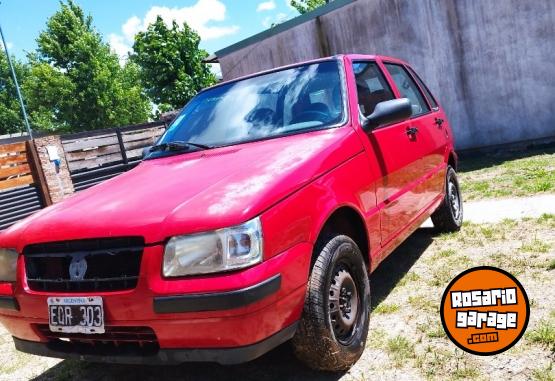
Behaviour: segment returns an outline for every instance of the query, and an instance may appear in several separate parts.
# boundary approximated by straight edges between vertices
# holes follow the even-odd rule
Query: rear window
[[[408,67],[409,70],[411,74],[415,79],[418,84],[423,91],[430,104],[433,110],[434,109],[438,109],[438,105],[434,97],[428,88],[412,68]]]
[[[428,104],[416,83],[402,65],[387,63],[385,65],[402,96],[410,100],[412,109],[412,116],[415,117],[426,113],[430,111]]]

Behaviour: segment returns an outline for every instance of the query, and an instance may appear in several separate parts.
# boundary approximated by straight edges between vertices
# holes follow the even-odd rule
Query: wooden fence
[[[142,160],[142,152],[145,147],[153,145],[166,129],[166,125],[163,121],[139,125],[112,129],[66,135],[61,137],[66,158],[75,190],[79,191],[90,187],[124,172],[136,166]]]
[[[156,122],[124,127],[79,133],[61,136],[63,151],[61,159],[67,161],[70,177],[76,191],[83,190],[120,174],[136,166],[142,159],[142,152],[145,147],[153,145],[164,132],[166,128],[166,122]],[[21,219],[52,203],[51,193],[56,186],[49,185],[51,170],[45,171],[46,167],[54,165],[44,156],[44,151],[40,156],[37,147],[39,139],[49,139],[42,136],[36,141],[25,141],[28,137],[20,136],[0,140],[0,230],[5,229]],[[41,151],[45,147],[39,144]]]
[[[19,220],[29,215],[42,208],[44,204],[39,187],[35,183],[36,176],[34,175],[36,163],[33,148],[30,144],[24,141],[16,141],[20,139],[10,139],[15,142],[0,145],[0,230],[8,227]]]

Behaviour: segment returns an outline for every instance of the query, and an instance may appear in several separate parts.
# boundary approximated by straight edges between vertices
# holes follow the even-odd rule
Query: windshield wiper
[[[152,146],[149,151],[151,152],[164,151],[182,151],[191,149],[191,147],[202,149],[207,149],[214,148],[211,146],[192,142],[178,141],[174,141],[166,143],[162,143],[158,145]]]

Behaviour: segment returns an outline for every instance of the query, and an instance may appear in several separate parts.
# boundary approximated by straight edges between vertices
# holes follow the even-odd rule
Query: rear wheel
[[[455,170],[449,165],[447,169],[445,185],[446,186],[444,199],[442,203],[438,208],[431,216],[432,221],[437,230],[441,232],[451,232],[458,231],[462,225],[463,219],[463,204],[459,184]]]
[[[347,370],[359,359],[364,349],[368,332],[370,297],[370,289],[366,266],[359,248],[352,239],[344,235],[338,235],[328,240],[320,251],[311,271],[303,314],[298,330],[293,339],[293,344],[296,356],[310,367],[318,370],[333,371]]]

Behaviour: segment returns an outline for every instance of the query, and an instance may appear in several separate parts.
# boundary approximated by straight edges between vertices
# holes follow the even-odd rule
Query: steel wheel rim
[[[457,221],[459,220],[461,212],[460,198],[459,194],[458,189],[454,181],[450,180],[448,186],[448,195],[450,207],[454,219]]]
[[[355,332],[360,313],[360,302],[359,293],[357,289],[355,281],[348,268],[344,265],[340,265],[335,268],[329,291],[329,314],[334,334],[338,341],[343,344],[348,344],[353,337]]]

